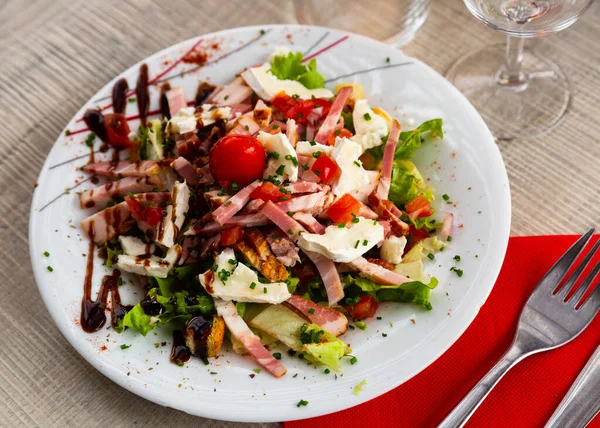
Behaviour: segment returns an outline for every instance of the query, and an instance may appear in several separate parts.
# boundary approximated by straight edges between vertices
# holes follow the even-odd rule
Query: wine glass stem
[[[499,85],[512,88],[514,90],[524,90],[527,85],[527,79],[525,73],[522,72],[522,65],[524,45],[525,40],[523,38],[508,36],[505,57],[505,64],[499,72],[497,76],[497,81]]]

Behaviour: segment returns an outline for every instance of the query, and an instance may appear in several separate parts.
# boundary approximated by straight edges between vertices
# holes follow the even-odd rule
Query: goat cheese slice
[[[340,197],[345,194],[355,192],[369,183],[369,177],[366,170],[363,168],[362,163],[359,159],[363,151],[361,146],[357,143],[347,138],[343,138],[337,137],[334,148],[332,152],[331,157],[339,166],[341,173],[337,180],[332,187],[332,192],[336,197]]]
[[[267,166],[263,175],[263,179],[268,179],[271,175],[281,182],[288,180],[292,182],[297,181],[298,177],[298,164],[297,155],[295,150],[284,133],[271,134],[260,130],[257,138],[266,151],[271,154],[268,161]]]
[[[385,239],[380,249],[381,254],[381,258],[386,261],[394,264],[398,264],[402,261],[402,257],[407,241],[406,236],[398,237],[393,235]]]
[[[164,259],[155,256],[143,255],[136,255],[123,254],[118,256],[117,267],[122,270],[127,272],[145,276],[151,276],[161,278],[166,278],[170,270],[174,266],[182,252],[181,246],[177,244],[171,247],[167,252]]]
[[[216,270],[209,270],[199,276],[200,283],[211,296],[227,301],[263,303],[278,304],[288,299],[291,295],[288,290],[286,283],[282,282],[270,283],[266,284],[259,282],[257,273],[243,264],[237,262],[234,251],[230,248],[226,248],[217,256],[215,262]]]
[[[301,156],[311,156],[317,152],[321,152],[325,154],[330,157],[334,148],[331,146],[320,144],[320,143],[304,141],[297,142],[296,150],[297,154]]]
[[[384,118],[374,112],[370,107],[366,99],[356,100],[353,112],[353,121],[356,133],[351,139],[361,145],[363,151],[383,144],[382,138],[388,134],[388,129],[387,124]]]
[[[360,220],[341,229],[338,225],[327,226],[324,234],[303,233],[298,241],[298,245],[304,250],[318,253],[336,262],[347,263],[361,256],[376,245],[376,244],[384,239],[384,228],[378,223],[362,217],[356,217]]]
[[[173,204],[166,207],[166,214],[159,225],[156,236],[155,242],[167,248],[173,247],[182,227],[189,208],[190,189],[185,182],[176,182],[173,187],[172,194]]]

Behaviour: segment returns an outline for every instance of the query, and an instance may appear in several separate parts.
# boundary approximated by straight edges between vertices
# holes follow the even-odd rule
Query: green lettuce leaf
[[[285,281],[287,285],[288,291],[292,295],[295,291],[300,281],[299,278],[293,277],[288,277]]]
[[[407,160],[396,160],[393,165],[392,172],[392,177],[390,185],[389,199],[397,205],[401,206],[407,204],[419,195],[423,195],[429,201],[435,200],[433,193],[434,189],[427,185],[415,165],[411,162]]]
[[[235,303],[236,310],[239,316],[243,318],[245,318],[244,317],[246,310],[246,303],[244,302],[239,302]]]
[[[301,340],[304,344],[304,358],[316,364],[322,364],[337,372],[341,371],[339,363],[342,358],[351,352],[351,349],[342,341],[316,324],[311,324],[307,326],[305,324],[301,329]]]
[[[148,140],[151,144],[147,146],[147,158],[151,160],[160,160],[164,159],[164,151],[163,140],[162,123],[159,119],[155,119],[151,121],[150,129],[149,127],[148,132]]]
[[[124,329],[127,327],[132,329],[140,333],[144,336],[150,331],[157,327],[158,327],[159,318],[150,316],[146,314],[139,303],[138,303],[125,315],[121,323],[118,325]],[[115,329],[119,334],[122,330]]]
[[[301,52],[290,53],[287,55],[275,56],[272,61],[270,72],[276,77],[281,80],[294,80],[299,82],[307,88],[312,89],[320,88],[324,87],[324,78],[316,69],[316,61],[312,58],[306,65],[302,64],[303,56]]]
[[[408,303],[412,303],[424,306],[428,310],[432,309],[429,299],[431,290],[437,286],[438,281],[434,276],[430,280],[428,284],[420,281],[414,281],[397,285],[379,285],[365,278],[347,276],[344,280],[346,284],[354,285],[360,289],[365,294],[370,294],[379,301],[391,301]]]

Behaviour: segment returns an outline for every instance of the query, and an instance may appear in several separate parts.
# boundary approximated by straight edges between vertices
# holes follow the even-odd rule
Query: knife
[[[587,363],[544,428],[584,428],[594,417],[600,410],[600,345]]]

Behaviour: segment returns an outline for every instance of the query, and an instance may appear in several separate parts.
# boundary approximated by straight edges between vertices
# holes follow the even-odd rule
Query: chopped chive
[[[316,169],[314,169],[313,172],[318,176],[320,176],[320,171]]]
[[[304,170],[308,170],[309,168],[310,167],[306,164],[301,164],[301,166]]]
[[[267,292],[267,287],[264,287],[263,289],[263,293],[266,294],[267,294],[268,290]]]
[[[361,167],[361,164],[357,161],[356,160],[353,162],[357,167]]]
[[[229,259],[228,262],[229,264],[234,265],[237,263],[237,260],[233,259]]]
[[[383,337],[387,337],[387,334],[386,333],[382,333],[382,334]]]
[[[272,129],[275,130],[280,128],[281,127],[275,124],[273,126],[272,124]]]
[[[378,223],[375,219],[373,222],[373,225],[377,225]]]
[[[353,330],[356,328],[352,325],[348,325],[348,328],[352,330]]]
[[[370,121],[371,119],[371,117],[369,113],[365,113],[363,116],[366,121]]]
[[[293,235],[294,233],[292,229],[289,229],[288,232],[290,235]]]
[[[387,57],[386,59],[386,63],[389,63],[390,61],[390,57]]]
[[[249,126],[247,125],[246,124],[245,128],[248,132],[249,129]]]
[[[252,370],[254,371],[253,372],[257,373],[255,374],[259,374],[261,373],[261,369],[257,368]]]
[[[354,247],[355,249],[358,248],[359,243],[360,245],[360,240],[357,240]]]
[[[96,136],[94,133],[89,133],[85,141],[86,146],[91,147],[93,147]]]
[[[285,169],[284,165],[280,165],[276,171],[276,174],[281,175],[283,175],[285,170]]]
[[[249,289],[255,289],[256,285],[256,283],[254,282],[252,282],[249,287],[251,288]]]
[[[120,349],[124,350],[130,347],[131,347],[131,345],[121,344],[120,347]]]
[[[307,406],[309,402],[305,400],[301,400],[297,403],[297,407],[306,406]]]
[[[281,201],[284,201],[289,199],[285,196],[280,196],[277,198]],[[289,216],[289,213],[288,214]]]
[[[345,228],[345,224],[341,223],[340,223],[336,226],[339,228]]]
[[[358,321],[354,324],[363,331],[367,329],[367,324],[361,321]]]
[[[226,207],[231,205],[232,203],[232,201],[228,201],[226,202],[225,202],[224,206]]]
[[[452,236],[448,236],[447,239],[448,242],[452,241]]]
[[[341,129],[338,129],[334,131],[334,134],[337,135],[335,136],[340,135],[341,131]]]
[[[461,258],[459,255],[455,255],[453,259],[458,262],[460,262]]]
[[[353,365],[357,363],[358,361],[357,357],[353,356],[352,357],[350,360],[350,363]]]
[[[430,260],[434,260],[435,257],[433,253],[432,254],[431,252],[427,254],[427,256]]]
[[[449,195],[445,194],[443,194],[442,197],[445,201],[448,201],[450,199]]]
[[[325,374],[329,374],[330,373],[330,369],[328,368],[327,367],[324,371]]]
[[[51,254],[47,251],[46,251],[43,253],[45,257],[49,257],[50,255]]]
[[[450,271],[454,271],[457,275],[457,276],[462,277],[463,275],[463,270],[461,269],[457,269],[456,267],[452,267],[451,266]]]
[[[71,134],[71,132],[68,128],[66,131],[65,129],[65,134],[66,136],[70,136]]]
[[[291,155],[286,155],[285,158],[287,160],[291,160],[294,166],[298,166],[298,162],[297,158]]]
[[[367,246],[368,244],[368,240],[364,239],[366,240],[363,240],[363,246]]]
[[[273,354],[273,357],[278,360],[281,360],[281,353],[277,352]]]
[[[294,99],[298,99],[299,98],[299,94],[293,94],[292,97]]]
[[[324,152],[320,151],[315,151],[312,155],[314,158],[317,158]]]
[[[54,269],[50,266],[47,266],[47,270],[50,272],[53,272]]]
[[[291,349],[290,349],[287,351],[288,355],[292,356],[296,355],[296,351],[295,351]]]
[[[375,318],[378,320],[382,320],[382,318],[383,317],[379,316]]]
[[[312,146],[315,146],[316,144],[317,143],[313,140],[312,140],[308,143]]]
[[[313,314],[315,313],[315,309],[314,308],[310,308],[308,311],[309,314]]]

